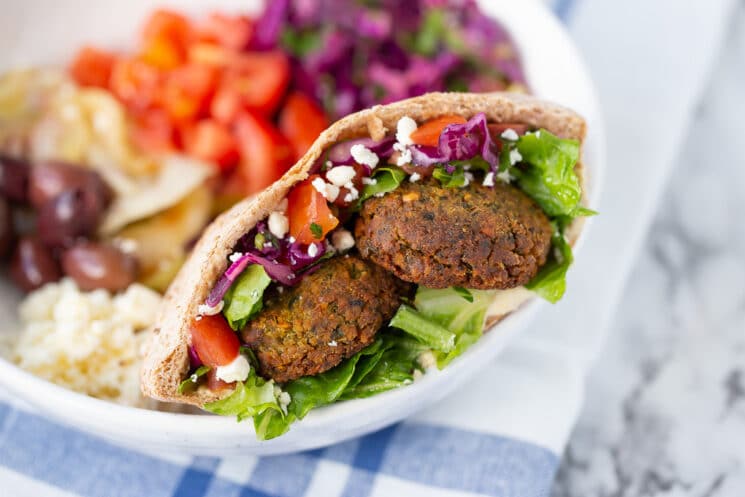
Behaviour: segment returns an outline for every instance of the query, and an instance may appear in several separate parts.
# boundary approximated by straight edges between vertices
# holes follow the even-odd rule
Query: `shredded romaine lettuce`
[[[406,173],[401,169],[393,167],[380,167],[375,170],[373,177],[375,184],[365,185],[359,199],[360,204],[374,195],[387,193],[396,189],[406,177]]]
[[[549,302],[555,303],[561,299],[565,292],[566,286],[566,275],[569,268],[573,261],[573,256],[571,247],[560,229],[555,225],[555,229],[552,239],[553,254],[545,265],[540,269],[538,273],[525,287],[531,290]]]
[[[235,416],[239,422],[249,418],[258,416],[267,412],[277,413],[278,417],[284,414],[276,395],[274,382],[265,380],[256,374],[255,368],[252,368],[247,379],[243,383],[238,383],[233,393],[226,398],[204,405],[204,409],[218,415]],[[261,435],[257,430],[257,436],[261,439]]]
[[[262,298],[265,290],[271,282],[271,278],[267,274],[261,265],[254,264],[248,266],[240,275],[225,294],[223,313],[229,324],[233,330],[238,330],[244,327],[248,320],[261,310],[263,305]]]
[[[407,333],[433,349],[446,353],[452,351],[455,345],[455,341],[456,335],[441,325],[425,317],[414,309],[407,305],[403,304],[398,310],[390,322],[390,326],[401,330]]]

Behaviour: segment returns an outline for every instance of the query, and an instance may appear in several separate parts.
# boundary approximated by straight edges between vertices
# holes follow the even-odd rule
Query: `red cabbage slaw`
[[[255,50],[285,49],[293,55],[293,81],[296,88],[322,101],[329,115],[338,118],[358,110],[382,103],[387,103],[433,91],[468,91],[473,92],[503,90],[515,85],[527,86],[517,51],[508,33],[497,21],[481,12],[473,0],[287,0],[272,0],[256,23],[251,48]]]

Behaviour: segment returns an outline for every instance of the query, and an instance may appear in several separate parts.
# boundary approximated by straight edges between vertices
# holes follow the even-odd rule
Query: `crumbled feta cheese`
[[[377,184],[377,180],[373,178],[367,177],[363,177],[362,179],[362,183],[365,185],[375,185]]]
[[[380,192],[373,195],[377,198],[381,198],[384,197],[386,192]]]
[[[512,180],[513,179],[508,170],[507,170],[499,172],[496,176],[496,178],[503,182],[507,184],[509,184]]]
[[[510,152],[509,157],[511,165],[514,165],[521,161],[523,158],[518,149],[512,149]]]
[[[359,198],[359,191],[355,187],[353,183],[349,182],[344,185],[344,186],[348,191],[344,198],[344,202],[349,203]]]
[[[347,230],[343,229],[339,229],[332,233],[332,241],[334,248],[338,251],[345,251],[350,249],[355,246],[355,241],[351,233]]]
[[[417,359],[420,365],[426,370],[428,370],[432,368],[436,368],[437,364],[436,357],[432,351],[427,351],[420,354]]]
[[[492,172],[488,172],[485,176],[482,184],[486,187],[493,187],[495,183],[494,182],[494,173]]]
[[[328,346],[333,347],[337,347],[338,344],[337,343],[335,340],[331,340],[333,341],[328,342]]]
[[[221,312],[224,306],[224,301],[221,300],[218,304],[214,306],[210,306],[206,304],[200,304],[198,307],[198,315],[205,315],[209,316],[216,315]]]
[[[412,183],[414,183],[420,180],[421,179],[421,175],[418,173],[414,173],[409,177],[409,181]]]
[[[291,397],[289,393],[284,391],[281,391],[277,397],[278,402],[280,406],[280,407],[285,414],[287,414],[287,409],[291,401]]]
[[[326,183],[322,178],[318,177],[313,180],[311,184],[324,198],[330,202],[334,202],[337,198],[339,194],[339,187]]]
[[[406,145],[398,142],[395,142],[392,147],[394,151],[403,152],[409,149],[408,148]]]
[[[411,151],[407,149],[406,151],[401,152],[396,162],[398,166],[403,166],[412,162],[412,155]]]
[[[234,263],[241,259],[244,255],[243,253],[239,252],[234,252],[228,257],[229,261]]]
[[[287,238],[289,243],[294,243],[296,241],[295,237],[291,236]]]
[[[509,141],[515,141],[519,140],[519,136],[515,130],[510,128],[510,129],[505,130],[501,135],[501,139],[502,138]]]
[[[464,188],[470,185],[470,184],[473,180],[473,174],[467,172],[465,173],[464,174],[464,183],[462,187]]]
[[[307,252],[308,256],[313,257],[317,255],[319,250],[317,244],[313,243],[311,243],[308,247]]]
[[[143,331],[153,325],[162,298],[155,292],[139,284],[130,285],[125,292],[115,296],[104,290],[82,292],[71,279],[66,278],[56,283],[50,283],[30,293],[19,306],[19,315],[23,328],[11,352],[12,360],[24,369],[44,379],[78,392],[128,405],[147,406],[149,402],[141,396],[139,387],[140,349],[147,336]]]
[[[268,220],[268,226],[270,233],[279,239],[283,239],[289,230],[289,221],[287,217],[281,212],[275,212],[270,213]]]
[[[326,173],[326,177],[329,182],[334,185],[339,187],[343,186],[353,180],[356,174],[355,169],[351,166],[346,165],[344,166],[338,166],[331,169]]]
[[[357,163],[368,166],[372,168],[376,167],[379,161],[379,157],[373,152],[368,148],[362,144],[359,143],[352,146],[350,152],[353,158]]]
[[[329,160],[328,159],[325,163],[326,168],[329,169],[333,167],[333,163]]]
[[[233,361],[226,365],[218,366],[215,371],[216,378],[228,383],[246,380],[250,372],[251,367],[247,359],[240,353]]]
[[[413,145],[413,142],[411,138],[411,134],[416,130],[418,126],[414,120],[408,116],[404,116],[398,121],[397,125],[397,129],[396,138],[399,143],[406,145]]]
[[[540,134],[541,134],[540,130],[537,131],[533,134],[537,137],[535,138],[540,138]]]

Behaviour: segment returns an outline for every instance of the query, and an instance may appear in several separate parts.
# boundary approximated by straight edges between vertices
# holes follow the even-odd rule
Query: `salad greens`
[[[177,390],[179,394],[183,394],[188,391],[197,387],[200,378],[207,373],[210,369],[210,367],[203,365],[198,368],[195,371],[179,384],[179,386]]]
[[[251,417],[256,417],[268,411],[282,414],[283,410],[275,393],[275,386],[273,381],[267,381],[257,375],[255,367],[252,367],[248,377],[244,382],[238,384],[232,394],[225,398],[204,405],[204,409],[219,415],[236,416],[239,422]]]
[[[573,261],[573,256],[571,247],[560,229],[554,224],[554,233],[552,236],[552,246],[554,250],[554,254],[540,270],[536,276],[525,286],[546,300],[552,303],[556,303],[562,297],[565,292],[566,286],[566,274]]]
[[[387,193],[396,189],[406,177],[406,174],[401,168],[390,167],[379,167],[374,171],[373,178],[376,184],[369,184],[364,187],[360,195],[359,204],[360,204],[374,195]]]
[[[260,264],[252,264],[247,267],[230,287],[224,297],[224,304],[223,313],[232,329],[239,330],[245,326],[249,319],[261,310],[263,306],[262,296],[265,290],[272,281]]]
[[[447,353],[454,349],[456,335],[436,322],[427,318],[409,306],[404,304],[399,309],[390,322],[390,326],[396,328],[400,329],[419,340],[433,349]]]

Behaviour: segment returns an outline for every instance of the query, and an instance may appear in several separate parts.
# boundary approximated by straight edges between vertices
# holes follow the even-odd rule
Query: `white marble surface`
[[[606,348],[591,371],[584,411],[575,429],[554,489],[554,497],[623,497],[660,496],[745,497],[745,224],[742,217],[745,207],[745,5],[741,2],[720,62],[696,116],[642,252],[617,311]]]

